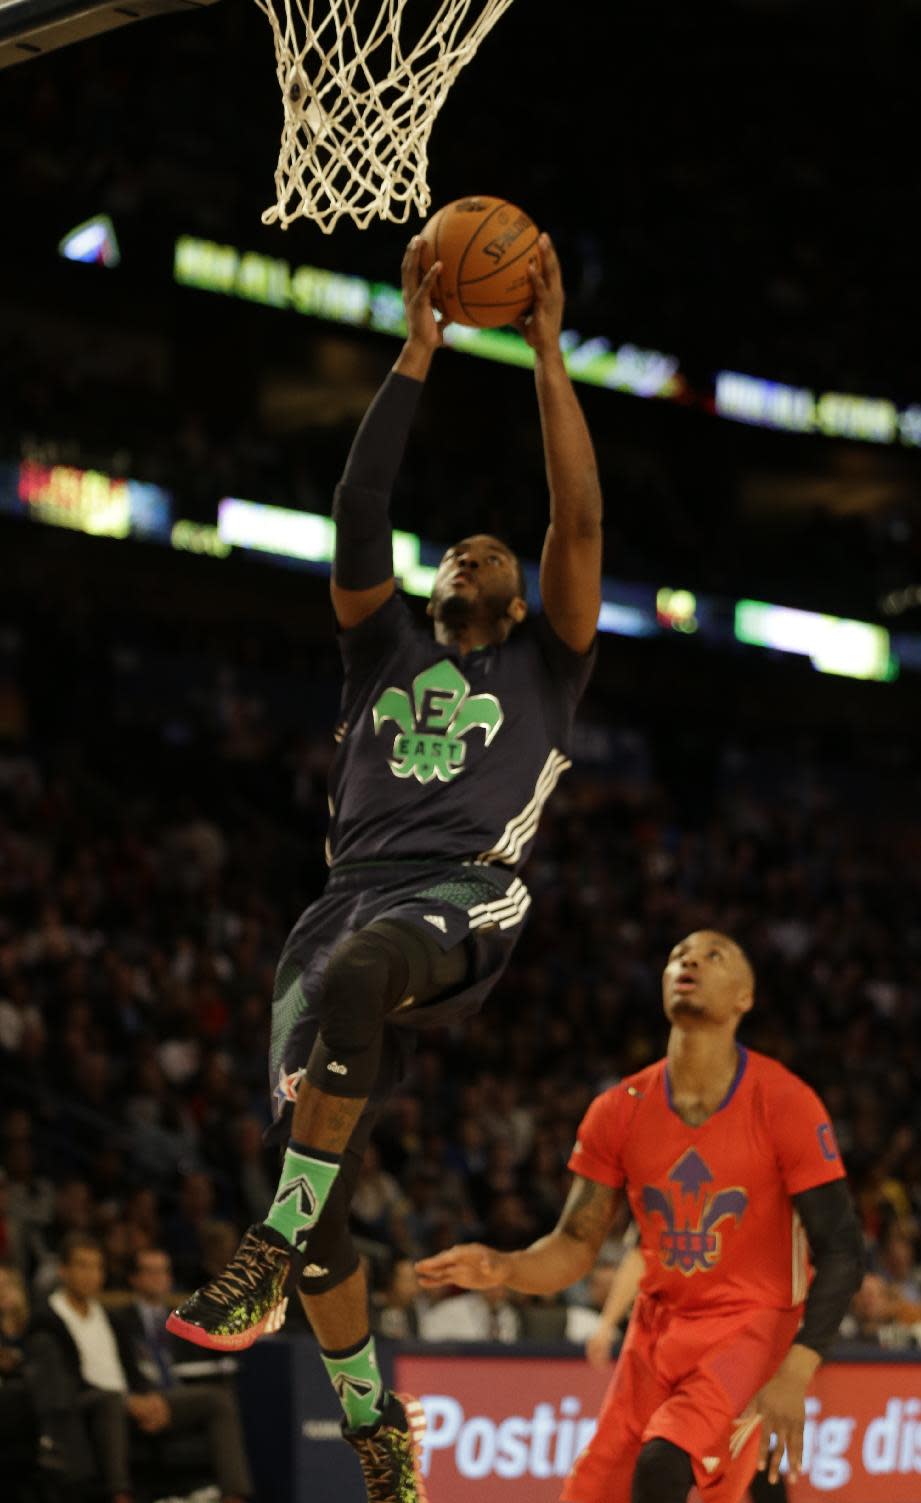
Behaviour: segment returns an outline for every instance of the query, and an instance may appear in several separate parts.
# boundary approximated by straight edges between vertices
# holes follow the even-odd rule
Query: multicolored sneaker
[[[390,1393],[379,1424],[350,1431],[343,1422],[342,1429],[343,1437],[356,1452],[362,1469],[369,1503],[427,1503],[427,1494],[422,1472],[422,1444],[426,1425],[424,1411],[418,1400],[408,1395]]]
[[[167,1329],[191,1343],[218,1351],[238,1351],[249,1347],[262,1335],[275,1333],[283,1326],[287,1304],[285,1292],[295,1255],[289,1243],[273,1229],[256,1223],[247,1230],[233,1258],[221,1274],[197,1291],[167,1318]]]

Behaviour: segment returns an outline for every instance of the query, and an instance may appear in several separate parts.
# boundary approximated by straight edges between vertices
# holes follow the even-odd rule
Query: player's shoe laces
[[[421,1450],[425,1429],[425,1414],[418,1400],[408,1395],[390,1393],[378,1425],[349,1430],[343,1421],[342,1432],[345,1439],[357,1454],[362,1470],[369,1503],[427,1503],[427,1494],[421,1468]]]
[[[262,1334],[271,1334],[282,1327],[287,1305],[285,1290],[294,1257],[293,1249],[277,1232],[263,1224],[255,1224],[247,1230],[234,1256],[223,1272],[196,1292],[168,1317],[166,1327],[175,1334],[198,1345],[219,1351],[236,1351],[250,1347]]]

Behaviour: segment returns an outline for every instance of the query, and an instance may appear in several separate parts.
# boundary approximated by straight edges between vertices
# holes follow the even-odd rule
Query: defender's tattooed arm
[[[477,1289],[502,1284],[522,1293],[550,1294],[570,1286],[584,1276],[594,1264],[603,1242],[613,1223],[622,1192],[576,1175],[558,1223],[553,1232],[520,1251],[507,1254],[477,1243],[458,1246],[416,1264],[417,1271],[422,1287],[435,1287],[445,1284]]]

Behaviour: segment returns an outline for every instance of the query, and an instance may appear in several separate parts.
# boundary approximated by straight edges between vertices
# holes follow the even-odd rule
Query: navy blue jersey
[[[595,650],[579,655],[560,641],[543,615],[515,627],[505,642],[463,654],[454,646],[438,644],[430,629],[417,624],[403,598],[396,594],[359,626],[340,633],[345,679],[337,737],[339,745],[330,776],[330,824],[327,854],[330,865],[411,858],[500,864],[511,875],[530,853],[544,804],[570,763],[574,714],[594,664]]]

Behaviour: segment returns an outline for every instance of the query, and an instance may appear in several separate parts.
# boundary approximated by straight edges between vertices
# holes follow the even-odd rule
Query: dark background
[[[0,520],[0,1254],[17,1259],[36,1296],[53,1281],[62,1234],[90,1227],[105,1239],[111,1290],[123,1289],[131,1247],[165,1245],[186,1289],[221,1267],[246,1222],[261,1216],[277,1167],[262,1155],[269,995],[284,935],[324,882],[325,779],[340,675],[325,579],[237,556],[219,562]],[[395,1256],[415,1257],[468,1235],[515,1247],[554,1223],[576,1126],[593,1093],[662,1052],[659,974],[671,944],[691,927],[719,924],[749,945],[760,997],[743,1035],[822,1091],[848,1163],[875,1276],[915,1311],[899,1339],[921,1318],[918,1227],[921,1216],[921,840],[917,695],[911,673],[884,685],[819,676],[806,661],[666,634],[648,642],[605,635],[580,724],[575,766],[551,801],[527,875],[533,916],[500,991],[462,1034],[427,1038],[409,1085],[382,1120],[360,1229],[382,1286]],[[697,394],[725,367],[810,388],[920,401],[916,81],[921,6],[912,0],[538,5],[518,0],[456,84],[431,137],[433,203],[489,191],[523,204],[556,238],[569,291],[567,322],[578,331],[674,353]],[[222,495],[325,511],[358,420],[398,348],[393,340],[174,287],[171,251],[181,233],[394,283],[410,226],[265,229],[281,116],[269,27],[250,0],[224,0],[204,12],[137,26],[0,74],[0,462],[32,458],[159,482],[176,492],[178,516],[212,524]],[[749,429],[687,407],[581,388],[606,490],[606,571],[620,578],[795,604],[921,631],[921,610],[883,616],[883,595],[921,582],[920,453]],[[438,543],[487,527],[536,558],[548,513],[531,377],[448,351],[437,357],[397,490],[394,521]],[[124,258],[118,270],[67,264],[55,249],[67,230],[100,211],[112,215]],[[891,1306],[852,1312],[850,1328],[875,1337],[899,1324]],[[381,1167],[391,1178],[389,1209],[371,1217]]]
[[[433,205],[472,191],[500,193],[525,206],[556,238],[569,290],[567,322],[580,331],[676,353],[694,391],[706,393],[722,367],[809,387],[889,397],[903,405],[918,399],[918,201],[913,94],[921,8],[911,0],[852,3],[653,3],[636,8],[576,0],[565,6],[513,5],[460,76],[431,134]],[[358,230],[343,221],[330,238],[302,220],[286,234],[259,221],[271,199],[281,113],[269,25],[253,4],[233,3],[137,26],[6,71],[0,89],[0,190],[6,211],[0,301],[0,446],[165,481],[180,493],[179,514],[212,521],[216,497],[227,492],[324,511],[354,423],[394,353],[394,343],[172,287],[174,235],[185,232],[288,259],[395,282],[410,224]],[[911,451],[761,432],[668,405],[581,388],[601,456],[608,507],[607,568],[614,573],[822,607],[872,620],[884,593],[919,580],[918,456]],[[397,511],[401,522],[440,542],[477,523],[495,527],[533,557],[543,529],[543,487],[533,399],[524,375],[452,354],[440,359],[417,430]],[[55,255],[59,237],[92,213],[112,214],[124,256],[117,273],[64,264]],[[896,625],[916,625],[918,607]]]

